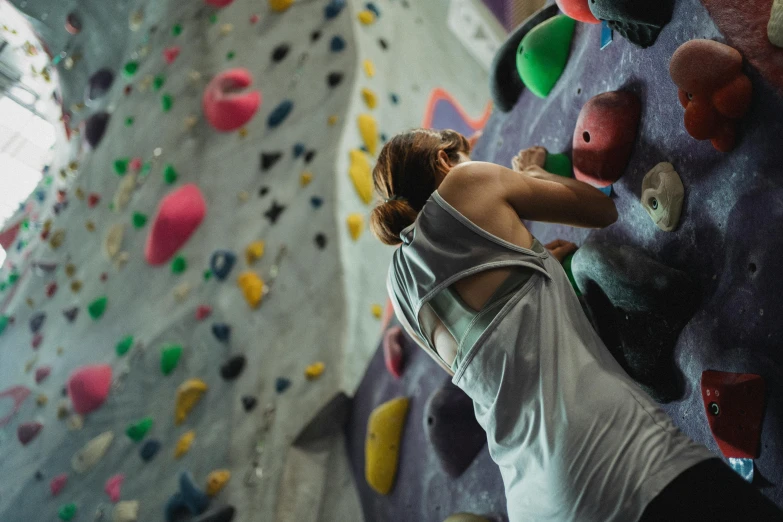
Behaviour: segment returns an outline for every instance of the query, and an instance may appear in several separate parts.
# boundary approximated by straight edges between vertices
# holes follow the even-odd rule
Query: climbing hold
[[[209,506],[210,502],[210,497],[196,486],[192,476],[189,472],[184,472],[180,475],[179,484],[179,492],[173,495],[166,504],[166,518],[167,522],[174,522],[181,519],[183,509],[194,516],[204,513]]]
[[[153,91],[157,92],[158,91],[162,88],[165,83],[165,77],[161,75],[156,75],[152,81],[152,87]],[[166,110],[168,109],[163,109]]]
[[[325,363],[321,362],[315,362],[307,367],[305,370],[305,377],[309,380],[314,380],[318,378],[322,375],[325,370]]]
[[[215,323],[212,327],[212,333],[219,341],[223,342],[227,342],[230,338],[231,328],[228,324],[222,323]]]
[[[87,118],[84,124],[84,138],[87,143],[92,149],[96,149],[102,140],[109,122],[110,116],[107,112],[99,112]]]
[[[205,3],[212,6],[219,8],[222,8],[227,6],[231,4],[234,0],[205,0]]]
[[[262,171],[268,170],[274,166],[282,157],[283,153],[279,151],[275,151],[273,152],[265,152],[261,153],[260,158],[260,167]]]
[[[430,396],[425,407],[425,429],[428,439],[440,461],[444,470],[453,477],[459,477],[469,466],[486,442],[486,433],[478,423],[473,412],[473,402],[463,391],[448,380]]]
[[[101,318],[104,313],[106,309],[107,303],[107,296],[102,296],[92,301],[88,306],[88,312],[93,320],[97,320]]]
[[[218,280],[222,281],[226,279],[231,271],[236,261],[236,256],[233,252],[226,250],[218,250],[213,253],[210,260],[210,268],[212,272]]]
[[[190,412],[201,399],[208,389],[207,383],[199,379],[189,379],[181,384],[178,388],[176,394],[175,417],[175,424],[179,425],[183,423]]]
[[[239,377],[245,367],[246,359],[242,354],[234,356],[221,366],[220,373],[223,379],[230,381]]]
[[[87,100],[96,100],[104,96],[110,89],[114,80],[114,74],[112,70],[103,67],[91,75],[88,81],[87,91],[85,96]]]
[[[187,184],[163,197],[145,246],[145,260],[152,265],[160,265],[169,260],[187,241],[202,221],[206,213],[206,205],[198,186],[191,184]]]
[[[164,182],[170,185],[176,182],[177,178],[177,173],[172,164],[167,164],[164,169]]]
[[[109,364],[94,364],[80,367],[71,374],[66,385],[75,412],[84,415],[95,411],[105,402],[111,389],[112,369]]]
[[[264,214],[269,220],[270,220],[272,224],[275,224],[280,215],[285,209],[286,207],[278,204],[274,199],[272,205]]]
[[[93,208],[97,206],[100,201],[100,195],[96,193],[92,193],[88,195],[87,204],[89,208]]]
[[[382,344],[385,365],[390,374],[399,379],[402,374],[404,361],[403,340],[403,333],[402,328],[397,326],[388,329],[384,334]]]
[[[381,16],[380,11],[376,5],[372,2],[369,2],[365,4],[366,9],[372,12],[373,14],[376,18]]]
[[[252,396],[243,396],[241,399],[242,405],[246,412],[249,412],[253,410],[257,404],[257,399]]]
[[[40,407],[45,407],[48,402],[48,397],[44,394],[39,394],[36,398],[36,404]]]
[[[344,77],[343,73],[339,72],[332,72],[327,75],[327,83],[330,88],[333,88],[339,85],[342,81]]]
[[[52,281],[47,285],[46,290],[46,296],[50,298],[54,296],[57,290],[58,286],[56,282]]]
[[[767,27],[767,32],[768,38],[772,44],[778,47],[783,47],[783,0],[773,0],[771,9],[770,18]]]
[[[104,491],[109,497],[112,503],[116,503],[119,502],[121,490],[122,483],[124,482],[125,476],[122,474],[116,474],[109,478],[106,482],[104,486]]]
[[[7,397],[12,400],[14,404],[12,408],[4,417],[0,418],[0,427],[5,426],[13,417],[18,411],[23,403],[31,393],[29,388],[20,385],[16,385],[0,391],[0,400]]]
[[[444,520],[444,522],[492,522],[496,519],[491,520],[485,517],[473,514],[467,513],[455,513]],[[501,520],[505,520],[505,516],[499,519]]]
[[[293,148],[293,155],[295,159],[300,157],[301,156],[305,153],[306,149],[305,145],[302,143],[296,143]]]
[[[300,184],[302,187],[306,187],[308,185],[312,182],[313,176],[310,172],[306,171],[304,171],[300,176]]]
[[[173,36],[179,36],[182,32],[182,26],[179,24],[174,24],[172,27],[171,31]]]
[[[227,505],[208,515],[199,519],[197,522],[232,522],[234,518],[236,510],[233,506]]]
[[[173,104],[173,97],[169,94],[164,94],[161,98],[161,104],[163,112],[167,112],[172,108]]]
[[[50,485],[50,489],[52,496],[56,496],[60,493],[67,483],[68,477],[67,473],[63,473],[56,476],[51,480]]]
[[[290,47],[287,43],[282,43],[275,48],[272,53],[271,58],[273,62],[277,63],[282,61],[287,55],[289,53]]]
[[[73,35],[77,34],[81,31],[82,27],[82,23],[80,18],[75,12],[71,12],[66,16],[65,27],[68,32]]]
[[[398,464],[400,443],[410,400],[402,396],[384,403],[374,409],[368,420],[365,450],[365,477],[368,484],[373,490],[382,495],[388,494],[393,486]]]
[[[377,152],[378,140],[378,129],[376,120],[371,114],[360,114],[357,118],[357,122],[362,140],[369,153],[374,156]]]
[[[260,305],[263,295],[264,283],[258,275],[251,271],[246,271],[239,275],[237,282],[238,285],[242,291],[246,301],[247,301],[251,308],[256,308]]]
[[[373,12],[368,10],[363,10],[358,13],[357,17],[360,22],[364,25],[369,25],[375,22],[375,16]]]
[[[249,70],[240,68],[225,71],[215,76],[206,87],[202,99],[202,107],[206,118],[212,127],[219,131],[228,132],[241,128],[251,120],[260,106],[262,101],[261,92],[256,90],[248,92],[243,90],[253,84],[253,77]]]
[[[363,62],[363,67],[365,74],[368,78],[371,78],[375,76],[375,68],[374,64],[371,60],[367,59],[366,58]]]
[[[764,409],[766,387],[764,379],[760,375],[710,371],[702,372],[701,383],[702,397],[709,426],[715,440],[724,456],[728,458],[754,459],[759,457],[761,429]]]
[[[354,241],[357,241],[363,232],[364,228],[364,215],[357,213],[352,213],[347,218],[347,223],[350,235]]]
[[[7,327],[9,323],[9,317],[4,315],[0,315],[0,335],[4,332]]]
[[[130,158],[119,158],[114,161],[113,166],[114,164],[114,169],[117,174],[121,176],[127,172],[130,160]]]
[[[43,312],[36,312],[31,318],[29,324],[32,333],[36,333],[40,331],[46,319],[46,314]]]
[[[331,115],[330,115],[327,120],[328,125],[332,126],[336,124],[339,120],[339,117],[335,114]]]
[[[180,46],[172,46],[170,47],[164,48],[163,52],[162,52],[165,62],[170,65],[176,60],[180,53]]]
[[[199,305],[196,310],[195,316],[198,321],[202,321],[210,316],[212,312],[212,308],[207,305]]]
[[[135,442],[139,442],[144,439],[144,438],[151,428],[154,422],[151,417],[145,417],[139,421],[128,426],[125,432],[130,439]]]
[[[349,151],[350,158],[349,175],[360,198],[365,204],[369,204],[372,200],[372,190],[373,186],[370,162],[366,154],[359,150],[353,149]]]
[[[137,72],[139,64],[135,61],[130,61],[125,64],[125,65],[123,69],[123,73],[126,77],[130,77],[134,75]]]
[[[383,311],[383,309],[381,305],[376,303],[371,305],[371,312],[373,316],[377,319],[380,319],[382,315]]]
[[[117,503],[114,508],[112,515],[112,522],[135,522],[138,520],[139,502],[134,500],[135,501],[122,501]]]
[[[178,459],[186,454],[190,449],[195,439],[195,431],[191,430],[183,434],[176,443],[174,455],[175,458]]]
[[[43,426],[40,422],[33,421],[29,422],[24,422],[19,424],[17,428],[17,436],[22,445],[27,445],[34,439],[35,439],[40,432]]]
[[[592,24],[596,24],[601,23],[592,13],[588,4],[588,0],[556,0],[557,5],[564,14],[573,19],[582,22]]]
[[[271,9],[276,12],[284,12],[292,5],[294,0],[269,0],[269,4]]]
[[[545,163],[543,167],[545,171],[564,177],[573,177],[573,169],[571,161],[567,154],[557,154],[547,153]]]
[[[78,307],[73,307],[63,311],[63,314],[68,322],[72,323],[77,318],[79,310]]]
[[[574,277],[573,272],[572,265],[574,254],[569,254],[563,259],[562,264],[564,271],[565,271],[569,281],[577,296],[581,296],[582,294]]]
[[[252,14],[249,19],[250,23],[250,24],[255,25],[260,19],[260,17],[256,14]]]
[[[175,257],[172,261],[171,265],[171,269],[173,274],[181,274],[186,270],[187,266],[187,262],[184,256],[180,255]]]
[[[170,375],[176,367],[182,354],[183,349],[182,345],[172,344],[163,347],[161,351],[161,370],[164,375]]]
[[[335,53],[340,52],[345,48],[346,44],[345,40],[339,35],[335,35],[332,39],[330,43],[330,50]]]
[[[216,495],[224,488],[226,483],[230,480],[231,474],[229,470],[225,469],[220,469],[211,472],[208,476],[207,481],[206,492],[208,496],[212,497]]]
[[[132,216],[132,223],[135,229],[139,229],[144,227],[148,219],[148,218],[145,214],[138,212],[134,212]]]
[[[583,107],[577,121],[573,138],[573,158],[575,177],[579,180],[597,187],[605,187],[615,182],[623,175],[635,141],[641,113],[641,103],[635,94],[623,91],[615,91],[600,94],[590,99]]]
[[[642,2],[628,1],[618,2],[614,0],[591,0],[589,6],[592,13],[598,19],[607,21],[609,27],[634,44],[642,48],[653,45],[664,26],[671,20],[675,0],[661,0],[654,2]]]
[[[681,179],[672,164],[663,162],[657,165],[645,175],[642,184],[642,190],[641,203],[653,221],[661,230],[669,232],[675,229],[679,222],[684,196],[684,189]]]
[[[130,350],[133,345],[134,341],[134,337],[130,335],[124,338],[118,342],[115,349],[118,356],[123,356]]]
[[[51,371],[51,366],[42,366],[37,368],[35,372],[35,380],[36,384],[40,384],[43,381],[50,375]]]
[[[75,516],[77,511],[77,507],[74,503],[70,503],[61,507],[58,512],[58,517],[62,520],[66,522],[71,521]]]
[[[345,6],[347,0],[330,0],[328,4],[325,6],[324,13],[326,19],[329,20],[334,18],[338,16]]]
[[[109,228],[104,239],[103,248],[104,253],[108,260],[113,260],[119,254],[122,244],[124,235],[125,225],[121,223],[116,223]]]
[[[316,154],[316,150],[309,150],[311,151],[307,151],[304,157],[304,160],[305,164],[309,164],[314,158]]]
[[[271,128],[275,128],[281,124],[289,115],[293,108],[293,102],[289,100],[284,100],[272,111],[268,118],[267,124]]]
[[[275,387],[277,394],[281,394],[290,387],[291,383],[290,379],[283,377],[278,377],[275,382]]]
[[[376,94],[371,90],[367,88],[363,88],[361,92],[363,99],[365,103],[369,109],[373,109],[377,106],[378,100]]]
[[[679,89],[679,101],[685,109],[684,121],[687,132],[697,140],[710,139],[714,148],[722,152],[727,152],[735,148],[737,123],[748,111],[752,96],[752,85],[749,79],[742,71],[742,57],[738,51],[724,44],[709,40],[692,40],[680,46],[675,52],[670,61],[670,76]]]
[[[143,444],[140,450],[140,456],[144,462],[148,462],[153,459],[158,452],[161,447],[161,443],[155,439],[150,439]],[[139,441],[134,439],[135,443]]]
[[[531,92],[542,98],[547,97],[565,69],[576,21],[564,15],[559,15],[543,22],[526,34],[520,43],[517,53],[517,69],[521,79]]]
[[[37,349],[39,347],[43,340],[43,336],[39,333],[38,333],[33,336],[32,342],[31,340],[31,345],[33,349]]]

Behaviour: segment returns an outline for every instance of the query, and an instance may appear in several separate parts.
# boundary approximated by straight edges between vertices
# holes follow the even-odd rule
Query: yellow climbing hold
[[[263,294],[264,283],[258,275],[251,271],[246,271],[239,275],[237,282],[239,287],[242,289],[245,299],[252,308],[257,308],[261,302]]]
[[[207,479],[206,493],[211,497],[217,495],[224,487],[231,477],[230,471],[225,469],[220,469],[211,472]]]
[[[371,60],[367,59],[365,59],[363,63],[364,70],[367,77],[370,78],[374,77],[375,73],[375,68],[374,64]]]
[[[176,444],[175,449],[174,457],[178,459],[187,453],[190,449],[195,438],[195,432],[191,430],[182,435]]]
[[[490,522],[487,518],[472,514],[468,513],[457,513],[448,517],[444,522]]]
[[[270,7],[273,11],[280,12],[284,12],[293,4],[293,0],[269,0]]]
[[[354,241],[358,240],[362,233],[364,229],[364,215],[357,213],[352,213],[347,218],[347,223],[349,230],[351,236]]]
[[[377,122],[373,116],[369,114],[360,114],[357,119],[359,130],[365,146],[370,154],[374,156],[377,152],[378,140],[378,127]]]
[[[358,13],[358,18],[361,23],[365,25],[371,25],[375,20],[375,16],[373,12],[369,10],[364,10]]]
[[[336,115],[330,115],[327,121],[330,126],[331,126],[335,125],[338,121],[338,116]]]
[[[203,381],[199,379],[189,379],[180,385],[177,390],[176,396],[175,419],[175,424],[179,425],[183,423],[190,412],[200,400],[208,388],[207,384]]]
[[[252,264],[259,260],[264,254],[265,243],[262,241],[254,241],[247,246],[245,251],[245,255],[247,264]]]
[[[325,369],[325,363],[321,362],[317,362],[308,366],[305,370],[305,376],[308,380],[312,380],[316,379],[322,375]]]
[[[370,163],[366,154],[362,150],[354,149],[349,151],[350,158],[349,175],[359,196],[365,204],[369,204],[372,200],[372,179]]]
[[[373,304],[371,307],[372,314],[376,319],[380,319],[382,317],[383,309],[381,305],[379,304]]]
[[[378,493],[384,495],[388,494],[393,486],[397,469],[400,443],[409,405],[409,399],[405,397],[400,397],[382,404],[374,409],[368,420],[367,435],[365,449],[365,476],[368,484]]]
[[[368,108],[373,109],[377,106],[378,100],[376,94],[371,90],[367,88],[363,88],[361,92],[362,92],[362,96]]]
[[[305,187],[310,184],[313,178],[313,175],[308,171],[306,171],[301,174],[300,179],[300,183],[302,187]]]

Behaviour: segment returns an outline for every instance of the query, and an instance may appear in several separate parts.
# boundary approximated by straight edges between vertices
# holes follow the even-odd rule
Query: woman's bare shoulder
[[[498,178],[498,166],[492,163],[476,161],[470,161],[454,166],[438,188],[439,194],[446,199],[450,196],[457,196],[464,193],[465,190],[480,185],[485,189],[489,189]]]

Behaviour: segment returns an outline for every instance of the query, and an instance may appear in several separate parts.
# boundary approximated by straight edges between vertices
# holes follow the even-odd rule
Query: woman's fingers
[[[538,146],[537,146],[521,150],[512,160],[512,169],[521,172],[527,168],[532,167],[536,167],[543,168],[546,160],[547,151],[544,147]]]
[[[573,253],[579,248],[574,244],[561,239],[558,239],[546,245],[547,250],[561,263],[567,256]]]

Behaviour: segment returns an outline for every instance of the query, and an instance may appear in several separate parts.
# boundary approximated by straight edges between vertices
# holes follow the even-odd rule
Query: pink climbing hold
[[[383,338],[383,351],[385,364],[388,371],[396,378],[400,378],[403,370],[404,354],[402,347],[403,341],[403,334],[402,329],[398,326],[394,326],[386,331]]]
[[[229,5],[234,1],[232,0],[205,0],[206,3],[215,7],[221,8],[225,7]]]
[[[22,445],[26,445],[30,443],[39,433],[43,427],[41,423],[34,421],[29,422],[25,422],[20,424],[17,429],[17,436]]]
[[[92,365],[84,366],[76,370],[69,378],[67,384],[67,389],[75,411],[80,414],[87,414],[99,408],[104,402],[108,396],[111,387],[112,373],[111,365],[106,364],[98,364]]]
[[[194,184],[187,184],[163,197],[145,245],[145,260],[152,265],[160,265],[166,263],[188,240],[198,227],[206,215],[206,204],[199,188]]]
[[[131,161],[130,160],[129,167],[132,172],[139,172],[141,169],[143,165],[142,158],[138,157],[134,157]]]
[[[195,316],[197,320],[201,321],[205,319],[210,316],[212,312],[212,308],[207,305],[199,305],[196,310]]]
[[[206,119],[216,130],[224,132],[232,131],[240,128],[251,120],[261,104],[262,98],[260,91],[240,92],[240,90],[249,87],[253,81],[250,71],[242,67],[225,71],[215,76],[205,88],[202,100],[202,106]]]
[[[170,65],[176,60],[180,53],[180,46],[173,46],[163,49],[163,56],[166,63]]]
[[[256,14],[252,14],[250,17],[250,23],[254,25],[259,22],[260,17]]]
[[[38,333],[36,333],[33,337],[32,342],[31,340],[31,345],[34,350],[37,350],[40,346],[43,340],[43,338],[42,334]]]
[[[120,499],[120,494],[122,483],[124,482],[125,476],[122,474],[118,474],[111,477],[106,481],[105,485],[104,490],[110,498],[113,503],[117,503]]]
[[[51,372],[51,368],[48,366],[43,366],[36,369],[35,376],[35,380],[36,384],[39,384],[49,376]]]
[[[7,397],[14,401],[14,405],[10,412],[4,417],[0,418],[0,427],[5,426],[19,410],[22,404],[31,393],[30,389],[21,385],[17,385],[8,388],[0,392],[0,400]]]
[[[58,475],[51,480],[50,485],[50,489],[53,496],[57,496],[62,490],[65,486],[69,476],[65,473]]]

